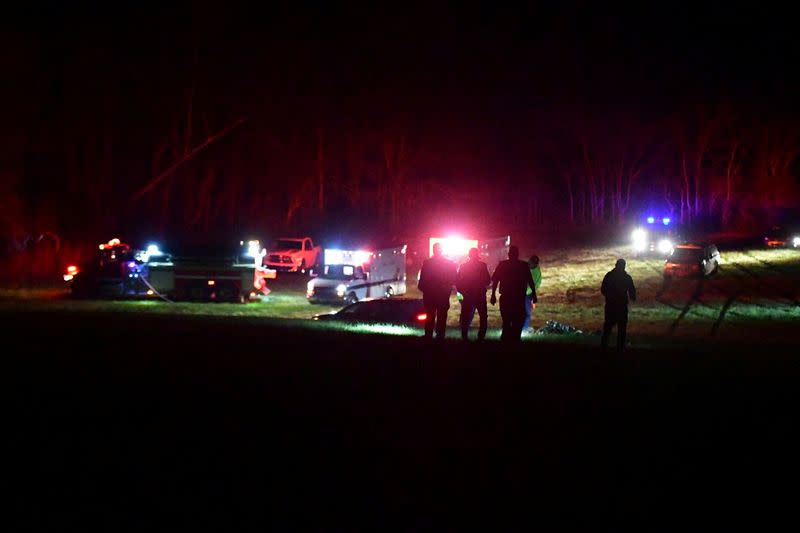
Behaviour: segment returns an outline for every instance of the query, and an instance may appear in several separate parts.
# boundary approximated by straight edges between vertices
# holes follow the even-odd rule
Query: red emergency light
[[[457,236],[449,236],[447,237],[431,237],[429,240],[429,256],[433,256],[433,248],[436,243],[441,244],[442,248],[442,254],[447,257],[454,258],[466,257],[470,249],[478,247],[478,239],[467,239]]]
[[[74,265],[69,265],[66,270],[66,274],[62,275],[65,282],[71,281],[78,272],[78,267]]]

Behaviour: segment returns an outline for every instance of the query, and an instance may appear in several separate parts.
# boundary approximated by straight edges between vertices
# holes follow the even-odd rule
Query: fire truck
[[[180,246],[168,252],[161,250],[157,244],[150,244],[144,248],[137,249],[115,238],[99,245],[96,257],[80,265],[69,265],[63,277],[74,295],[84,297],[161,297],[169,299],[178,299],[245,302],[256,297],[258,293],[269,294],[265,280],[276,278],[276,272],[263,266],[264,251],[258,240],[240,241],[238,246]]]
[[[262,266],[265,253],[258,240],[250,240],[231,245],[230,243],[211,244],[180,243],[167,252],[163,252],[156,248],[157,252],[148,254],[149,284],[152,291],[172,299],[199,301],[246,302],[256,297],[258,293],[267,294],[266,280],[276,278],[276,271]]]
[[[146,281],[149,271],[147,264],[142,260],[141,252],[118,238],[113,238],[106,242],[99,244],[93,257],[79,265],[68,265],[63,278],[74,296],[81,297],[109,297],[113,298],[139,296],[146,295],[148,290]]]
[[[320,271],[312,273],[313,278],[307,283],[307,298],[310,303],[335,303],[350,304],[366,298],[379,297],[389,297],[406,294],[406,245],[371,249],[346,250],[333,248],[324,249],[324,263]]]

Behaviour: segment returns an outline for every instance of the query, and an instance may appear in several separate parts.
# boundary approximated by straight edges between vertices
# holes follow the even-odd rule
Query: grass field
[[[771,530],[794,519],[796,467],[800,368],[796,356],[800,255],[792,250],[724,251],[721,273],[707,280],[678,280],[665,285],[660,274],[661,260],[628,261],[641,296],[631,311],[632,348],[621,354],[600,352],[595,335],[540,335],[525,344],[430,342],[408,337],[420,331],[384,326],[339,326],[306,318],[333,309],[305,302],[302,278],[284,278],[266,300],[248,305],[71,300],[60,290],[0,291],[0,321],[7,332],[3,360],[10,418],[7,422],[8,462],[21,467],[10,471],[12,530],[315,530],[667,530]],[[554,319],[593,333],[603,320],[599,281],[623,249],[568,250],[542,258],[544,278],[535,324]],[[500,323],[497,308],[490,308],[493,327]]]
[[[639,297],[630,310],[629,333],[633,342],[648,343],[652,342],[714,338],[733,341],[751,336],[757,330],[764,337],[777,342],[792,342],[796,337],[795,328],[800,318],[800,252],[793,250],[722,251],[723,262],[719,274],[705,280],[678,280],[665,284],[661,273],[664,261],[656,259],[628,259],[628,269],[637,286]],[[298,277],[288,277],[273,283],[271,295],[249,305],[150,301],[83,301],[68,299],[64,290],[0,291],[0,309],[25,309],[41,311],[74,311],[262,318],[271,320],[308,319],[314,314],[334,311],[334,307],[308,304],[304,295],[305,280]],[[603,276],[613,265],[616,258],[629,255],[625,248],[588,248],[556,251],[542,257],[543,282],[539,295],[540,300],[534,315],[534,326],[541,328],[549,319],[575,327],[587,335],[570,336],[571,340],[592,342],[602,323],[604,303],[598,289]],[[396,328],[360,327],[356,331],[387,333],[411,333]],[[490,328],[499,328],[501,322],[498,308],[489,306]],[[459,303],[452,297],[449,324],[457,327]],[[415,287],[410,286],[408,296],[420,297]],[[317,324],[312,327],[331,327]]]

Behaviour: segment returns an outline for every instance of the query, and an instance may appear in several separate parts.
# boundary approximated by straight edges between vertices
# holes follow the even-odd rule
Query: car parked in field
[[[721,256],[715,244],[682,244],[674,246],[673,250],[665,262],[664,273],[664,278],[679,277],[705,277],[717,272],[721,260]]]
[[[312,319],[323,321],[334,321],[350,323],[403,325],[413,327],[422,327],[427,317],[422,299],[400,298],[382,298],[366,299],[347,306],[333,313],[315,315]]]
[[[796,227],[792,228],[778,225],[774,225],[765,234],[763,238],[765,246],[769,248],[786,248],[784,247],[800,248],[800,230]]]

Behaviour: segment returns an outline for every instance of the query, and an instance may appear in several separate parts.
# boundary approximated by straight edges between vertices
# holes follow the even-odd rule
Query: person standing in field
[[[605,315],[601,343],[601,347],[605,350],[608,344],[608,339],[613,327],[617,325],[617,350],[621,351],[625,349],[628,317],[628,301],[636,301],[636,290],[631,276],[625,270],[627,262],[623,259],[618,259],[614,269],[608,272],[603,279],[600,290],[605,299]]]
[[[442,256],[442,245],[436,242],[433,246],[433,256],[427,259],[422,263],[418,285],[419,290],[423,293],[423,303],[426,311],[425,332],[424,337],[429,339],[433,337],[434,329],[436,333],[436,338],[440,340],[444,339],[451,292],[456,276],[456,264]]]
[[[534,280],[535,290],[538,294],[542,279],[542,275],[540,267],[540,260],[538,256],[534,255],[529,258],[528,263],[532,279]],[[526,293],[525,307],[526,315],[523,325],[523,331],[527,331],[531,329],[531,318],[533,309],[537,306],[533,299],[534,290],[528,287]]]
[[[536,288],[527,262],[519,260],[519,250],[517,246],[511,245],[508,252],[508,260],[501,261],[492,276],[492,287],[491,304],[495,305],[497,301],[496,292],[499,285],[501,295],[500,302],[500,309],[502,320],[502,328],[501,341],[516,342],[520,341],[523,323],[526,315],[525,310],[526,294],[528,286],[532,292],[532,302],[537,303]]]
[[[488,325],[488,315],[486,297],[486,292],[491,280],[486,263],[479,260],[479,249],[471,248],[468,254],[469,260],[459,267],[456,280],[456,288],[462,296],[460,322],[462,339],[467,341],[470,326],[476,310],[479,316],[479,322],[478,341],[482,341],[485,337]]]

